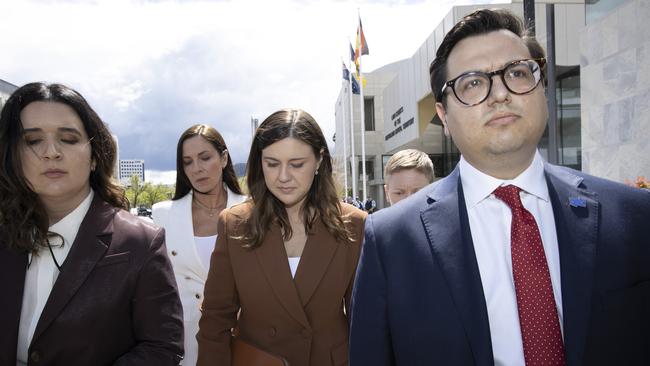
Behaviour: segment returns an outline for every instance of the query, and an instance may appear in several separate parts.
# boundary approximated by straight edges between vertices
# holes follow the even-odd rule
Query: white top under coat
[[[197,253],[199,257],[205,268],[209,270],[210,262],[210,258],[215,246],[218,235],[213,235],[204,237],[194,236],[194,240],[196,248]]]
[[[288,260],[292,276],[292,278],[295,278],[295,276],[301,257],[288,257]]]
[[[523,206],[533,215],[538,225],[549,269],[561,329],[563,332],[559,252],[553,210],[544,173],[543,157],[537,152],[530,166],[513,180],[501,180],[485,174],[473,167],[462,156],[459,164],[460,174],[473,242],[486,302],[495,365],[521,365],[525,364],[512,267],[511,248],[511,224],[512,216],[509,206],[494,196],[493,191],[500,186],[512,184],[522,189],[520,194]]]
[[[47,247],[43,247],[34,255],[29,255],[29,265],[26,272],[17,345],[17,365],[27,365],[28,351],[34,332],[52,289],[60,272],[51,256],[54,255],[58,264],[62,265],[71,249],[78,232],[80,226],[90,207],[94,195],[92,188],[87,197],[71,212],[58,222],[49,227],[49,231],[60,234],[63,238],[63,244],[60,237],[50,237],[52,255]]]

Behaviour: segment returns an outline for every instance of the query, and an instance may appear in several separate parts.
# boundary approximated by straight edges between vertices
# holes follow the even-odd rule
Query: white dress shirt
[[[70,213],[58,222],[49,227],[49,231],[60,234],[63,238],[63,244],[58,236],[50,238],[53,255],[47,247],[41,247],[35,255],[29,255],[29,265],[26,273],[19,327],[17,351],[17,365],[26,365],[28,358],[28,349],[38,322],[59,273],[59,271],[51,255],[55,257],[58,264],[62,265],[66,258],[77,235],[80,226],[92,202],[93,194],[92,188],[87,197]]]
[[[512,267],[511,248],[511,225],[512,215],[509,207],[502,201],[494,196],[493,191],[500,186],[515,185],[522,190],[520,194],[523,206],[533,215],[538,225],[549,269],[560,325],[562,332],[562,308],[559,251],[553,211],[544,174],[543,160],[537,151],[530,166],[513,180],[501,180],[483,173],[472,166],[462,156],[459,164],[460,174],[474,248],[477,260],[487,307],[494,360],[495,365],[521,365],[525,364]]]

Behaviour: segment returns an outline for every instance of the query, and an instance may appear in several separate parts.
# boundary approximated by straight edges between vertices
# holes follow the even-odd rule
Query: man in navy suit
[[[445,134],[452,137],[463,156],[455,170],[447,177],[427,187],[398,204],[367,217],[365,240],[355,282],[351,317],[350,366],[423,365],[650,365],[650,192],[632,188],[544,162],[537,149],[548,115],[544,85],[544,52],[535,39],[527,35],[519,19],[505,10],[479,10],[465,17],[445,37],[430,68],[432,89]]]

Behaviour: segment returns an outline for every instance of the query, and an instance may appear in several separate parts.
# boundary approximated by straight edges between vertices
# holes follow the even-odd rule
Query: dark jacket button
[[[174,256],[178,255],[176,254],[178,253],[174,250],[172,250],[171,254]]]
[[[30,355],[30,360],[35,363],[36,363],[40,362],[41,358],[41,353],[37,351],[32,351]]]

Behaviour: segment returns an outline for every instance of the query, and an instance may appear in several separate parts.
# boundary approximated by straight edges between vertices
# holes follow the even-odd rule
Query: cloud
[[[176,182],[176,171],[174,170],[167,171],[145,170],[145,180],[154,184],[158,184],[171,185]]]
[[[316,118],[330,143],[334,132],[334,105],[341,86],[340,59],[348,56],[347,39],[354,40],[359,7],[371,53],[362,60],[366,71],[412,55],[456,1],[369,1],[356,3],[347,1],[165,1],[111,0],[79,1],[4,1],[0,8],[0,49],[4,50],[0,62],[1,78],[18,85],[37,80],[62,82],[80,91],[119,138],[121,158],[144,159],[147,168],[156,171],[174,171],[177,139],[184,130],[195,123],[210,123],[223,134],[235,163],[246,161],[251,137],[250,118],[264,118],[274,111],[286,107],[304,108]]]

